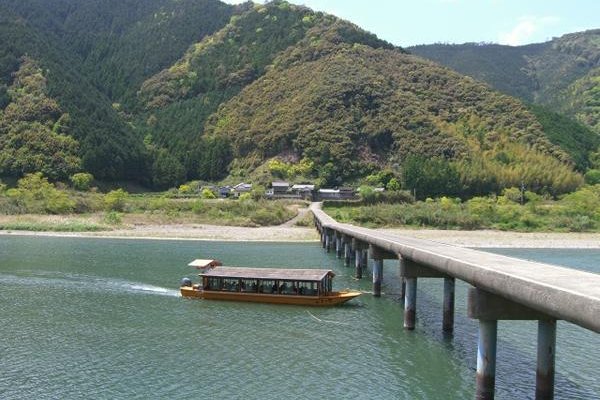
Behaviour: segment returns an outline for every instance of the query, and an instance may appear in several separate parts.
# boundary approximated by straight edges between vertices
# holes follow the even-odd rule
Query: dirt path
[[[279,227],[283,228],[284,227],[294,227],[297,221],[298,221],[304,218],[310,210],[307,208],[298,208],[297,212],[299,213],[293,218],[282,224],[277,227]]]

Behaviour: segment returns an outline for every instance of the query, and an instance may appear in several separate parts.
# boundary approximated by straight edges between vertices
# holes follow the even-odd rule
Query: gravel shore
[[[225,241],[262,241],[285,242],[303,242],[318,241],[317,231],[311,227],[301,227],[286,225],[254,228],[246,227],[224,226],[193,224],[165,224],[163,225],[141,225],[107,231],[89,232],[42,232],[20,231],[0,231],[0,235],[18,235],[68,237],[95,237],[151,239],[212,240]],[[381,229],[383,231],[401,236],[431,240],[464,247],[505,247],[528,248],[600,248],[600,233],[527,233],[496,231],[486,230],[472,231],[422,229]]]

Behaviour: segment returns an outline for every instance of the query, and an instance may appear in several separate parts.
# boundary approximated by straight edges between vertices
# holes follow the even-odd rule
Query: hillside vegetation
[[[487,193],[523,183],[534,190],[562,192],[574,190],[582,181],[571,169],[569,155],[548,140],[534,115],[520,102],[491,90],[486,86],[431,63],[395,50],[377,49],[364,45],[339,42],[333,34],[331,42],[321,39],[317,44],[309,38],[276,60],[273,68],[263,77],[247,87],[214,115],[206,129],[211,136],[229,141],[234,157],[233,168],[252,170],[271,157],[285,156],[297,159],[307,158],[314,162],[317,174],[324,184],[333,185],[375,172],[381,168],[404,164],[420,156],[425,165],[431,158],[440,160],[437,170],[456,170],[455,193]]]
[[[502,57],[502,47],[490,64],[505,65],[509,75],[518,70],[518,82],[499,89],[548,106],[553,110],[525,106],[522,102],[453,71],[409,54],[348,22],[279,0],[262,5],[246,3],[234,7],[216,0],[107,0],[82,2],[78,0],[6,0],[0,3],[0,175],[14,182],[28,172],[41,172],[53,181],[67,181],[76,172],[88,172],[101,181],[135,180],[158,191],[190,180],[229,181],[258,177],[262,185],[282,171],[297,171],[295,178],[323,185],[361,184],[365,181],[411,190],[419,198],[444,194],[467,196],[500,192],[515,185],[554,196],[574,190],[583,183],[582,172],[599,164],[590,160],[598,146],[598,135],[555,112],[567,112],[592,128],[597,125],[597,53],[594,33],[572,35],[559,42],[514,49],[512,57]],[[509,76],[494,66],[492,78],[500,82]],[[557,85],[533,89],[539,80]],[[559,92],[572,100],[553,101]],[[565,71],[563,81],[556,73],[559,69]],[[474,60],[478,49],[471,49]]]
[[[491,44],[468,43],[459,45],[439,44],[415,46],[409,49],[411,53],[427,58],[489,84],[498,90],[534,103],[547,106],[556,111],[567,114],[600,134],[598,123],[600,116],[598,85],[598,78],[600,63],[600,29],[568,34],[544,43],[516,47]]]

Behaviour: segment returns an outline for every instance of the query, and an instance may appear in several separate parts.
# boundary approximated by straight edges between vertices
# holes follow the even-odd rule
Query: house
[[[339,188],[339,199],[344,200],[351,200],[356,198],[354,189],[350,187],[343,187]]]
[[[280,181],[273,181],[271,184],[273,195],[276,196],[282,194],[287,194],[289,190],[290,186],[288,182]]]
[[[297,185],[293,185],[291,189],[292,193],[296,194],[301,198],[307,200],[313,200],[314,196],[314,189],[315,185],[309,184],[295,184]]]
[[[236,198],[240,196],[241,194],[246,193],[250,193],[252,190],[252,184],[250,184],[242,182],[234,186],[233,187],[231,191]]]
[[[219,187],[218,192],[218,196],[221,198],[226,198],[230,196],[232,191],[232,187],[228,185],[226,186]]]
[[[338,200],[340,197],[340,193],[338,189],[333,189],[323,188],[318,190],[318,196],[319,200]]]
[[[319,189],[318,196],[318,200],[352,200],[356,199],[355,190],[349,187],[342,187],[338,189],[329,189],[327,188],[323,189]]]

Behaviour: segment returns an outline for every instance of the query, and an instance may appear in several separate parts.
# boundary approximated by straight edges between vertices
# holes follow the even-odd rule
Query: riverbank
[[[143,225],[131,225],[104,230],[85,232],[67,232],[4,230],[0,231],[0,235],[54,236],[59,237],[95,237],[141,239],[213,240],[218,241],[265,241],[288,242],[309,242],[319,240],[315,228],[295,226],[289,224],[267,227],[248,227],[224,226],[201,224],[145,224]],[[496,247],[529,248],[600,248],[600,233],[527,233],[485,230],[468,231],[454,230],[419,229],[397,229],[380,229],[383,231],[401,236],[435,241],[463,247]]]

